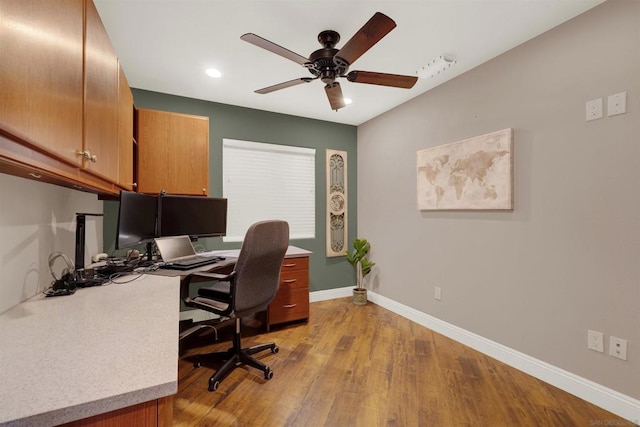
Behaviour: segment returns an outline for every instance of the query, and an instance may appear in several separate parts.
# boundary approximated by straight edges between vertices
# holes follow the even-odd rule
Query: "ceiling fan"
[[[322,31],[318,36],[318,40],[323,47],[315,51],[307,58],[252,33],[242,34],[241,39],[299,64],[308,69],[314,77],[303,77],[260,89],[254,92],[261,94],[265,94],[318,79],[325,83],[325,89],[331,108],[337,110],[345,106],[341,88],[337,78],[345,78],[350,82],[370,84],[402,88],[412,88],[417,80],[417,76],[411,76],[365,71],[348,71],[350,65],[391,31],[397,25],[392,19],[377,11],[372,18],[340,49],[335,48],[341,37],[336,31],[330,30]]]

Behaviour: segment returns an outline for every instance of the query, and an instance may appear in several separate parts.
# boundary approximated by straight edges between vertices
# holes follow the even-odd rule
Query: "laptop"
[[[188,236],[173,236],[169,237],[155,238],[155,243],[165,264],[161,268],[166,268],[180,270],[186,270],[214,263],[222,259],[218,256],[197,254]]]

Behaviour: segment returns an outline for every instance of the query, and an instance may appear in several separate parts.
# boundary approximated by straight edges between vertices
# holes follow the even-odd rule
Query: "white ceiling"
[[[463,73],[599,4],[604,0],[394,0],[370,1],[324,0],[94,0],[131,87],[246,107],[347,124],[358,125],[458,75]],[[321,81],[315,81],[263,95],[254,93],[254,90],[297,78],[311,76],[307,70],[291,61],[241,40],[240,35],[251,32],[306,57],[321,46],[316,39],[319,32],[330,29],[341,33],[338,49],[379,10],[396,21],[397,27],[353,64],[349,69],[412,75],[430,60],[444,54],[457,59],[456,65],[438,77],[419,81],[411,90],[353,83],[340,79],[344,96],[353,99],[353,103],[337,111],[331,111]],[[224,76],[213,80],[203,72],[208,67],[218,68]]]

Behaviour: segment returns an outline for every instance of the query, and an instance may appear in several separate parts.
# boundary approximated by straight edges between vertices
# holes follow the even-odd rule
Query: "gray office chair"
[[[215,391],[222,380],[232,371],[243,364],[251,366],[263,371],[265,379],[271,379],[274,373],[268,366],[251,356],[268,348],[274,353],[278,353],[278,348],[274,342],[245,348],[241,348],[240,319],[266,309],[276,295],[279,286],[281,266],[289,243],[289,227],[286,221],[263,221],[254,224],[247,230],[234,271],[227,275],[200,272],[186,275],[182,288],[187,295],[182,295],[184,301],[187,306],[202,309],[219,315],[225,318],[235,319],[235,328],[232,345],[227,351],[210,353],[196,356],[196,368],[210,360],[222,360],[226,362],[210,377],[208,391]],[[196,278],[220,281],[211,286],[200,288],[197,296],[189,299],[188,292],[190,282]]]

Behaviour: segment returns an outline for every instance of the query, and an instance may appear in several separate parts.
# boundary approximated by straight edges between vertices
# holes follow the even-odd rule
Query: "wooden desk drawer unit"
[[[280,286],[277,294],[275,298],[268,308],[267,313],[267,332],[272,325],[291,321],[304,320],[308,320],[309,314],[309,257],[299,257],[297,258],[285,258],[281,269]]]

